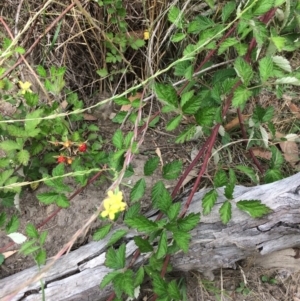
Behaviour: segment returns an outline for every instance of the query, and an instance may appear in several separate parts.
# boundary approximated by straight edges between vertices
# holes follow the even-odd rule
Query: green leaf
[[[200,213],[191,213],[186,216],[182,218],[178,219],[178,229],[185,232],[188,232],[193,229],[199,224],[200,220]]]
[[[247,52],[248,47],[247,46],[246,44],[238,43],[239,44],[235,44],[234,47],[236,50],[239,56],[244,56]]]
[[[224,6],[222,10],[222,21],[225,22],[226,22],[228,18],[229,18],[233,11],[235,11],[236,6],[235,2],[231,1],[232,2],[227,2]]]
[[[162,194],[166,189],[163,182],[161,181],[159,181],[153,185],[151,192],[151,196],[153,203],[157,203],[159,201],[160,197]]]
[[[10,164],[10,159],[8,158],[0,158],[0,168],[2,169],[7,168]]]
[[[254,110],[253,112],[252,119],[254,123],[258,125],[258,124],[267,122],[272,120],[274,115],[274,109],[275,108],[271,107],[264,108],[258,105],[257,105]]]
[[[48,231],[45,231],[41,233],[40,235],[39,242],[40,240],[40,245],[44,245],[45,242],[48,234]]]
[[[107,244],[107,248],[108,247],[114,244],[127,234],[129,232],[126,230],[119,229],[121,230],[116,230],[112,235]]]
[[[222,222],[225,224],[226,224],[230,221],[232,214],[231,208],[231,204],[227,199],[222,205],[219,210],[220,217]]]
[[[224,192],[225,197],[228,199],[233,199],[233,195],[235,184],[236,183],[229,182],[226,186]]]
[[[194,69],[193,65],[190,65],[185,71],[184,76],[187,80],[191,81],[193,76],[194,70]]]
[[[257,176],[253,169],[252,169],[249,167],[241,165],[237,165],[236,168],[238,170],[242,172],[248,176],[253,182],[257,184],[258,182]]]
[[[50,179],[46,179],[50,177],[47,175],[43,175],[44,180],[45,178],[44,182],[47,186],[52,187],[56,192],[57,193],[65,191],[69,191],[69,187],[63,184],[63,178]],[[60,164],[58,165],[62,165],[64,164]]]
[[[283,49],[286,43],[286,39],[284,37],[280,37],[278,36],[276,37],[270,37],[270,39],[274,44],[275,46],[278,50],[279,51],[281,52]]]
[[[152,281],[153,288],[154,294],[155,292],[158,296],[162,296],[166,294],[167,294],[167,283],[159,276],[161,275],[153,274],[152,279],[153,277],[153,283]],[[168,298],[167,300],[169,300]]]
[[[176,26],[176,27],[181,28],[183,27],[183,16],[181,10],[175,6],[171,6],[168,13],[168,20]]]
[[[216,190],[212,190],[205,194],[205,195],[202,201],[203,213],[205,215],[209,214],[214,206],[218,196],[218,194]]]
[[[171,41],[175,43],[178,42],[179,42],[185,38],[186,36],[186,34],[182,33],[177,33],[175,34],[171,37]]]
[[[139,200],[144,196],[146,187],[146,183],[144,177],[136,182],[134,186],[131,190],[130,195],[130,200],[131,202],[135,202]]]
[[[194,95],[194,90],[190,90],[186,92],[181,95],[180,106],[183,107]]]
[[[266,205],[262,204],[260,200],[242,200],[238,202],[237,203],[237,208],[247,213],[252,217],[254,218],[258,218],[271,212],[272,210],[268,207]]]
[[[182,106],[183,113],[190,115],[196,114],[200,107],[202,102],[202,99],[198,96],[194,96],[196,97],[193,97],[184,103]]]
[[[189,249],[189,243],[191,236],[189,233],[182,231],[175,231],[177,232],[173,232],[173,237],[177,244],[180,248],[181,249],[182,249],[184,253],[187,253]]]
[[[125,244],[121,244],[121,246],[116,250],[113,248],[112,247],[107,250],[106,255],[105,265],[109,268],[116,269],[121,269],[125,267],[125,252],[126,248]]]
[[[44,265],[46,261],[47,257],[46,252],[46,250],[40,250],[36,256],[35,255],[35,260],[38,266]]]
[[[225,171],[223,170],[218,170],[214,177],[214,187],[216,188],[225,186],[228,182],[227,176]]]
[[[166,231],[164,230],[161,235],[159,241],[157,250],[156,255],[157,258],[160,259],[164,257],[167,253],[167,238]]]
[[[176,91],[171,84],[167,85],[166,85],[158,83],[155,83],[155,91],[157,98],[172,107],[177,108],[178,106],[178,97]]]
[[[272,56],[272,60],[276,66],[277,66],[287,72],[291,73],[292,71],[292,69],[290,63],[285,57],[279,56]]]
[[[121,124],[123,122],[127,115],[127,112],[125,111],[121,111],[119,112],[118,112],[114,118],[111,120],[115,123],[117,123]]]
[[[64,208],[66,208],[70,206],[70,203],[67,197],[63,194],[59,194],[56,199],[55,201],[57,205],[58,206]]]
[[[38,65],[36,69],[38,74],[40,74],[38,75],[45,78],[47,75],[47,73],[44,67],[40,65]]]
[[[96,71],[96,73],[101,77],[106,77],[108,74],[108,72],[106,68],[103,68]]]
[[[168,121],[168,122],[166,126],[166,130],[169,131],[175,130],[180,124],[180,123],[182,119],[182,115],[179,115],[175,117]]]
[[[55,192],[44,192],[46,193],[41,193],[37,195],[38,200],[43,203],[47,205],[57,202],[56,201],[59,196],[59,193]]]
[[[23,138],[24,137],[32,137],[32,138],[37,136],[40,132],[40,129],[31,129],[30,131],[24,132]]]
[[[275,7],[282,5],[285,1],[286,3],[286,0],[275,0],[274,4],[274,8]]]
[[[298,78],[294,77],[282,77],[284,78],[277,79],[275,82],[275,84],[288,84],[298,86],[300,86],[300,80]]]
[[[93,240],[98,241],[104,238],[109,233],[112,226],[112,224],[108,224],[101,227],[102,228],[97,229],[93,235]]]
[[[168,287],[167,289],[169,297],[170,297],[174,300],[182,300],[182,296],[179,290],[179,286],[176,282],[176,280],[172,280],[169,284],[168,282]]]
[[[153,120],[152,118],[152,121],[149,122],[149,127],[152,128],[156,127],[156,126],[160,119],[160,116],[156,116]],[[144,120],[148,120],[146,119],[148,118],[144,119]]]
[[[136,50],[144,46],[145,45],[145,41],[141,39],[135,39],[131,42],[133,43],[130,43],[130,47],[135,50]]]
[[[0,143],[0,148],[6,152],[8,152],[14,150],[19,150],[23,147],[21,146],[16,142],[11,140],[6,140]]]
[[[158,229],[158,227],[156,223],[147,219],[146,217],[142,216],[135,216],[137,217],[128,218],[124,220],[125,224],[127,224],[129,227],[134,228],[141,232],[145,232],[148,233],[154,231]]]
[[[274,1],[272,0],[265,0],[263,1],[258,1],[254,7],[253,9],[253,13],[256,17],[257,16],[261,15],[267,12],[273,7],[274,3]]]
[[[170,221],[171,221],[175,220],[178,216],[181,208],[181,203],[177,202],[177,203],[172,204],[169,209],[166,213]]]
[[[253,72],[251,67],[243,58],[239,57],[238,57],[235,62],[234,64],[234,68],[237,74],[241,79],[243,83],[247,86],[250,82],[253,76]]]
[[[19,138],[27,138],[28,136],[28,134],[22,127],[13,125],[8,125],[7,128],[8,133],[12,136],[19,137],[16,140],[16,142],[21,146],[19,147],[23,148],[24,142],[25,140]]]
[[[174,161],[169,163],[168,163],[163,166],[162,174],[164,179],[170,180],[178,178],[179,175],[181,171],[182,167],[182,162],[177,160]]]
[[[237,44],[238,42],[239,41],[235,38],[227,38],[220,46],[218,50],[218,55],[220,55],[225,52],[228,48]]]
[[[29,132],[35,129],[38,124],[43,120],[41,119],[35,119],[41,117],[43,113],[43,110],[39,109],[37,109],[27,114],[25,120],[25,130]],[[34,119],[35,120],[30,120],[30,119]]]
[[[52,176],[55,177],[59,177],[63,176],[65,172],[64,169],[64,164],[58,164],[52,171]],[[62,181],[62,177],[61,179],[58,179]]]
[[[4,186],[5,182],[11,177],[14,172],[14,170],[12,169],[8,169],[10,170],[5,170],[0,173],[0,185],[3,186]]]
[[[184,76],[184,73],[185,75],[187,69],[191,64],[191,62],[189,61],[182,61],[184,62],[180,62],[176,63],[174,73],[174,75],[179,76]]]
[[[276,169],[280,169],[284,161],[283,155],[281,153],[278,149],[277,147],[273,146],[270,147],[272,155],[270,167]]]
[[[130,206],[125,215],[125,219],[128,219],[134,217],[138,215],[140,211],[140,205],[141,204],[137,203],[135,204],[131,206]]]
[[[201,15],[198,15],[194,20],[189,23],[188,27],[187,32],[193,34],[197,34],[206,29],[209,28],[213,27],[215,24],[212,19]]]
[[[123,162],[125,150],[119,150],[115,152],[114,152],[111,158],[110,162],[111,168],[113,168],[118,169],[121,163]]]
[[[26,256],[32,254],[32,253],[37,251],[41,248],[38,246],[27,246],[27,243],[26,241],[22,246],[19,252],[25,255]],[[36,241],[32,240],[34,241],[29,241],[28,243],[32,243],[32,244]],[[24,250],[23,248],[24,246]]]
[[[31,107],[35,107],[39,102],[39,98],[37,94],[31,93],[26,92],[24,96],[25,100],[26,100],[26,104]]]
[[[134,278],[134,287],[137,287],[143,283],[144,277],[144,268],[142,267],[140,267],[136,273],[135,277]]]
[[[134,297],[134,275],[132,270],[127,270],[123,273],[119,274],[114,277],[112,281],[114,285],[114,289],[115,288],[118,290],[116,291],[121,291],[127,294],[131,297]]]
[[[197,123],[202,126],[206,126],[209,127],[213,125],[216,113],[216,108],[214,107],[205,107],[203,108],[202,108],[194,115]]]
[[[33,238],[38,238],[39,236],[39,234],[37,230],[33,224],[32,223],[28,223],[30,224],[27,224],[26,229],[27,230],[25,230],[28,237]]]
[[[131,146],[132,139],[134,135],[134,134],[133,132],[129,132],[126,136],[123,143],[125,148],[129,148],[130,144]]]
[[[273,72],[273,61],[271,57],[267,56],[265,57],[259,61],[259,71],[261,80],[263,83],[267,81],[268,78],[272,76]]]
[[[104,289],[119,273],[120,275],[120,271],[113,271],[105,275],[100,284],[100,289]]]
[[[145,253],[152,252],[153,250],[153,248],[150,243],[148,239],[146,237],[145,239],[139,236],[135,236],[133,239],[138,248],[140,249],[141,253]]]
[[[2,265],[5,259],[4,255],[0,253],[0,267]]]
[[[243,106],[252,95],[252,92],[246,88],[242,86],[240,86],[234,91],[234,95],[232,101],[232,105],[235,107]]]
[[[196,130],[196,126],[194,125],[188,125],[184,131],[179,134],[175,141],[175,143],[183,143],[187,141],[189,141],[194,137]]]
[[[128,98],[124,97],[120,97],[118,98],[114,98],[113,101],[118,105],[123,106],[121,105],[126,105],[131,104],[130,100]]]
[[[145,176],[149,176],[152,175],[155,170],[158,166],[159,162],[159,158],[156,156],[157,157],[153,157],[147,160],[144,166],[144,174]]]
[[[7,216],[5,212],[1,212],[0,215],[0,228],[5,224]]]
[[[117,149],[122,149],[123,144],[123,140],[124,140],[122,131],[119,128],[114,134],[112,138],[112,142]]]
[[[270,183],[283,179],[283,177],[281,171],[278,169],[269,169],[265,172],[264,181],[265,179],[265,183]]]
[[[6,226],[5,231],[6,229],[6,234],[9,234],[17,231],[19,227],[20,223],[19,218],[15,215],[13,215]]]
[[[27,166],[30,158],[30,155],[28,151],[26,150],[20,150],[17,154],[16,156],[19,163],[25,166]]]

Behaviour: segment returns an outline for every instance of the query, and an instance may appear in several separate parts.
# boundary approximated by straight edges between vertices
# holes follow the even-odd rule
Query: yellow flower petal
[[[31,83],[27,81],[23,83],[24,82],[20,81],[18,82],[21,89],[21,94],[25,94],[27,92],[32,93],[32,90],[30,88],[32,84]]]
[[[148,30],[144,30],[144,40],[149,40],[150,35]]]
[[[108,216],[108,211],[104,210],[106,211],[101,212],[101,216],[104,217]]]
[[[104,211],[101,214],[102,217],[108,217],[113,220],[114,219],[116,214],[120,212],[125,210],[126,206],[126,203],[122,201],[123,199],[123,195],[121,191],[118,191],[116,194],[112,191],[108,191],[108,196],[103,202]]]
[[[110,212],[109,214],[109,218],[112,220],[114,220],[115,217],[115,213],[114,212]]]

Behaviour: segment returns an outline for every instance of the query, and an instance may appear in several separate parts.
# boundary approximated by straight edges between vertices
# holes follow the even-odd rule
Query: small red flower
[[[65,157],[62,155],[61,155],[57,157],[57,163],[65,163],[66,161],[66,157]]]
[[[78,146],[78,151],[81,152],[86,152],[87,150],[87,144],[85,143],[83,143]]]

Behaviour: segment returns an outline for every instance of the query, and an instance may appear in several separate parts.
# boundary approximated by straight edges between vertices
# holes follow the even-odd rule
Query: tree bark
[[[197,270],[211,277],[213,270],[221,268],[235,268],[236,262],[254,255],[258,257],[258,261],[270,254],[283,249],[300,247],[300,172],[298,174],[274,183],[253,187],[236,186],[232,202],[232,219],[227,225],[221,224],[219,216],[219,208],[225,200],[222,193],[223,189],[218,190],[219,196],[216,204],[211,214],[201,217],[201,221],[191,233],[192,237],[188,254],[180,252],[174,255],[171,260],[174,269],[184,271]],[[108,296],[110,287],[100,291],[99,284],[103,278],[110,270],[104,266],[106,245],[109,237],[101,241],[90,243],[62,257],[55,264],[45,275],[44,279],[46,283],[45,292],[47,301],[72,300],[103,300]],[[22,283],[32,277],[39,271],[34,267],[6,278],[0,281],[0,300],[24,300],[28,301],[41,300],[40,282],[37,282],[17,293],[12,299],[7,297]],[[235,203],[241,200],[259,200],[272,209],[271,213],[259,219],[254,219],[237,209]],[[199,192],[195,195],[188,212],[200,212],[202,208],[201,201],[208,189]],[[136,248],[132,238],[137,232],[131,231],[127,236],[126,254],[128,261]],[[299,260],[298,251],[295,251],[294,260]],[[141,257],[138,262],[142,262],[145,258]]]

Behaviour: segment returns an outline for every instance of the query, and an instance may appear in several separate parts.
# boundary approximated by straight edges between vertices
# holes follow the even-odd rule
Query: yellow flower
[[[32,93],[32,89],[31,91],[30,87],[32,85],[31,83],[27,81],[23,83],[22,81],[19,81],[19,85],[21,89],[21,94],[25,94],[27,92]]]
[[[113,191],[108,191],[108,198],[107,198],[103,201],[104,211],[102,211],[101,216],[104,217],[109,217],[109,219],[114,220],[116,214],[120,212],[125,210],[126,206],[126,203],[121,200],[123,200],[123,196],[121,191],[118,191],[115,195]]]
[[[146,31],[145,29],[143,35],[144,33],[144,40],[149,40],[150,34],[149,35],[149,30],[146,29]]]

